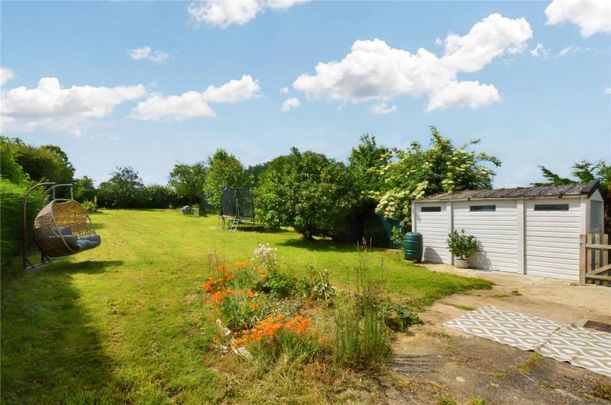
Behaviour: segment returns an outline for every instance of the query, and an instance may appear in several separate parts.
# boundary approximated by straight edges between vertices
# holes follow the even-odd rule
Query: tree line
[[[74,169],[67,156],[59,147],[51,145],[32,147],[17,139],[2,138],[2,144],[13,152],[16,161],[33,181],[48,180],[75,183],[75,198],[80,201],[96,201],[98,206],[110,208],[164,208],[200,203],[203,196],[213,209],[220,208],[222,192],[225,187],[253,189],[257,219],[267,228],[273,230],[285,226],[292,227],[309,239],[315,236],[328,236],[339,240],[352,241],[363,236],[388,238],[390,227],[399,235],[410,228],[411,200],[440,192],[450,192],[468,189],[487,189],[492,187],[495,170],[502,163],[496,156],[474,150],[480,140],[473,140],[463,145],[455,145],[432,126],[428,147],[414,141],[405,149],[379,145],[374,136],[367,134],[361,136],[359,144],[353,147],[345,163],[316,152],[292,148],[289,153],[261,164],[245,167],[237,157],[222,149],[217,150],[205,160],[191,164],[177,162],[169,173],[167,185],[145,185],[137,172],[132,167],[119,167],[111,174],[111,178],[95,187],[93,180],[86,176],[74,179]],[[541,165],[542,175],[547,181],[538,185],[589,181],[595,179],[600,181],[607,200],[611,194],[611,167],[604,162],[591,163],[584,161],[573,165],[575,179],[562,178]]]

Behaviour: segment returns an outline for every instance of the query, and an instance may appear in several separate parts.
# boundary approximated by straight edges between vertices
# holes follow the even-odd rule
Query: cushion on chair
[[[69,236],[62,236],[62,238],[69,248],[73,250],[80,250],[80,248],[77,237],[71,235]]]
[[[90,249],[96,247],[101,244],[101,239],[99,235],[91,235],[93,236],[88,236],[78,237],[77,239],[77,243],[79,247],[79,250],[83,250]]]
[[[72,232],[70,226],[65,226],[63,227],[56,227],[52,229],[53,233],[57,235],[68,236],[72,236]]]

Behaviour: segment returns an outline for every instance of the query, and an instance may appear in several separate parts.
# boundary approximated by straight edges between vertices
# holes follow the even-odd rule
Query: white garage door
[[[526,274],[530,275],[579,280],[579,244],[581,208],[579,200],[567,200],[551,199],[527,201],[525,205],[526,212],[525,223]]]
[[[447,248],[447,239],[449,231],[448,220],[448,214],[446,210],[446,202],[441,203],[420,203],[415,206],[416,211],[415,215],[416,219],[416,231],[423,235],[424,260],[428,262],[437,263],[451,263],[451,255]]]
[[[459,231],[464,229],[466,233],[476,236],[480,243],[481,250],[475,257],[470,260],[470,265],[477,268],[519,273],[518,251],[517,224],[517,201],[485,201],[483,202],[454,202],[454,229]]]

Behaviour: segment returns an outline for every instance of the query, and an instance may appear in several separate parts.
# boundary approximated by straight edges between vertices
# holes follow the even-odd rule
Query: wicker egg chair
[[[54,199],[39,212],[34,221],[34,236],[42,254],[49,257],[57,257],[70,255],[99,246],[101,242],[100,236],[96,234],[92,226],[91,221],[85,209],[76,201],[72,199]]]

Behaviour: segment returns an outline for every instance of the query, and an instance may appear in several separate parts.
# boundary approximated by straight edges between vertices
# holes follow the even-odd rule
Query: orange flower
[[[257,303],[251,303],[250,306],[251,309],[254,310],[258,309],[261,306]]]
[[[204,283],[202,283],[201,288],[203,290],[206,292],[212,292],[214,284],[212,281],[208,281]]]
[[[241,271],[246,270],[250,268],[252,263],[251,262],[250,260],[244,260],[242,261],[235,261],[233,264],[233,268],[237,271]]]
[[[290,332],[293,332],[297,334],[301,334],[308,328],[310,324],[310,320],[300,315],[298,315],[288,321],[285,325],[285,329]]]
[[[228,292],[226,291],[217,291],[210,296],[208,300],[209,303],[216,303],[218,304],[222,303],[222,302],[228,294]]]
[[[251,290],[248,290],[246,293],[249,298],[253,298],[257,295]]]
[[[300,334],[301,334],[308,328],[310,324],[310,320],[308,319],[303,319],[302,321],[298,323],[298,324],[295,328],[295,333]]]
[[[251,338],[248,336],[244,336],[240,338],[236,338],[232,339],[232,344],[235,346],[239,346],[248,344],[251,342]]]
[[[212,339],[212,344],[216,345],[219,344],[219,339],[215,338]]]

